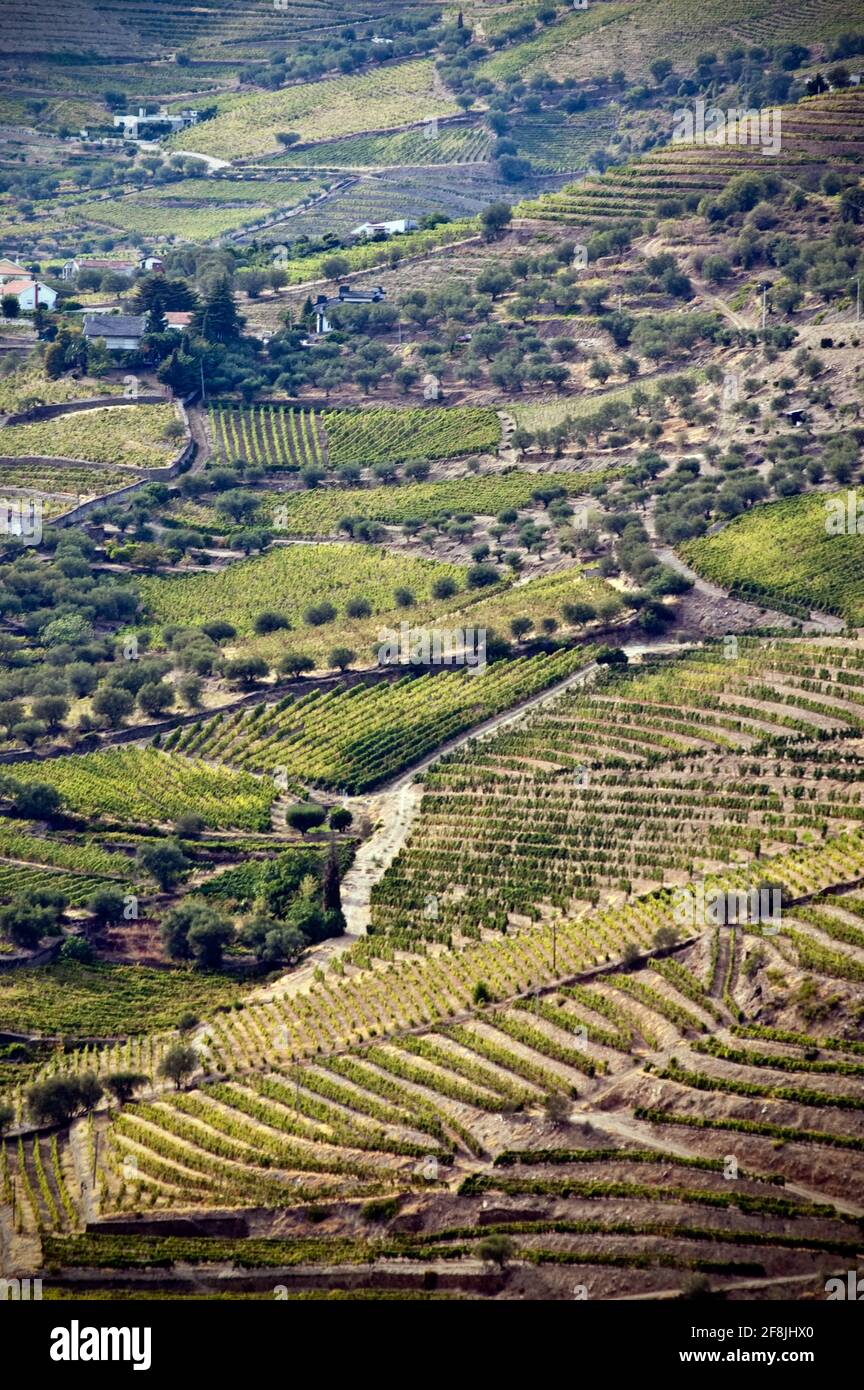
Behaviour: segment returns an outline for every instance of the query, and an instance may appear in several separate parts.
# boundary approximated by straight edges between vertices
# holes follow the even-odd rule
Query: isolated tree
[[[175,1089],[179,1091],[182,1085],[194,1072],[198,1065],[198,1056],[193,1048],[179,1043],[171,1047],[165,1055],[159,1067],[158,1074],[174,1082]]]
[[[350,667],[351,663],[355,658],[356,653],[348,647],[343,646],[339,646],[331,650],[328,660],[330,665],[338,669],[343,672]]]
[[[561,1091],[552,1091],[546,1097],[544,1103],[544,1112],[552,1124],[556,1126],[566,1123],[570,1113],[570,1104],[566,1096]]]
[[[243,317],[237,312],[228,278],[223,276],[215,284],[204,302],[195,312],[192,323],[192,332],[210,342],[226,344],[239,339],[244,323]]]
[[[12,730],[24,718],[24,706],[19,700],[0,700],[0,725],[9,736]]]
[[[108,888],[99,890],[90,897],[87,904],[89,910],[98,924],[101,926],[122,921],[125,905],[124,895],[115,889]]]
[[[310,802],[306,802],[290,807],[286,813],[286,822],[294,829],[305,835],[308,830],[316,828],[323,824],[326,817],[326,810],[321,806]]]
[[[496,202],[491,204],[481,213],[480,218],[484,236],[487,241],[495,240],[501,235],[512,219],[512,210],[506,202]]]
[[[188,812],[180,815],[175,822],[175,832],[178,837],[186,839],[195,839],[201,834],[205,827],[205,820],[195,812]]]
[[[347,258],[343,256],[333,255],[324,259],[321,267],[324,275],[327,279],[334,280],[343,278],[350,272],[350,263]]]
[[[294,925],[279,921],[266,914],[258,914],[247,922],[242,929],[241,936],[244,943],[254,949],[258,961],[265,964],[295,964],[309,943],[301,931]]]
[[[658,949],[664,949],[672,946],[676,943],[678,935],[677,930],[672,925],[663,925],[656,930],[653,936],[653,945]]]
[[[79,1075],[58,1075],[31,1085],[26,1094],[27,1109],[34,1124],[57,1126],[66,1124],[76,1115],[92,1109],[97,1104],[103,1093],[102,1087],[92,1072]]]
[[[169,841],[143,846],[138,850],[137,863],[155,879],[162,891],[169,891],[190,871],[191,864],[178,845]]]
[[[223,948],[233,939],[233,925],[205,900],[188,898],[170,911],[162,922],[161,931],[163,943],[169,956],[176,960],[194,960],[201,969],[217,969],[221,965]]]
[[[102,686],[93,696],[92,707],[95,714],[104,719],[110,727],[119,727],[122,723],[124,718],[132,712],[134,705],[134,699],[130,692],[118,686]]]
[[[12,797],[14,810],[21,817],[26,819],[50,821],[61,808],[61,797],[56,788],[46,783],[34,782],[22,784],[16,787]]]
[[[257,615],[254,625],[255,630],[258,635],[266,635],[279,630],[290,630],[291,625],[289,620],[285,614],[274,610],[265,610]]]
[[[329,817],[329,825],[333,830],[338,831],[349,828],[353,821],[353,816],[351,811],[344,807],[334,807],[331,811]]]
[[[174,704],[175,698],[175,690],[171,685],[163,681],[149,682],[142,685],[138,693],[138,705],[145,714],[157,717]]]
[[[58,914],[50,908],[33,906],[29,901],[16,900],[0,909],[0,937],[4,937],[21,950],[36,950],[44,936],[59,935]]]
[[[32,712],[35,719],[43,721],[51,732],[55,731],[61,726],[69,711],[69,702],[62,696],[51,695],[42,697],[34,701],[32,707]]]
[[[479,1258],[487,1263],[496,1265],[503,1272],[516,1250],[515,1242],[508,1236],[501,1234],[494,1234],[486,1237],[478,1244],[477,1251]]]
[[[128,1102],[136,1092],[149,1082],[150,1078],[145,1074],[129,1071],[123,1071],[110,1074],[105,1077],[105,1089],[121,1104]]]
[[[308,656],[297,653],[292,653],[285,656],[279,664],[279,673],[294,677],[313,669],[315,665],[314,660]]]
[[[228,680],[235,682],[246,688],[250,688],[255,685],[258,680],[264,678],[268,673],[269,668],[265,660],[259,657],[245,657],[234,659],[225,663],[223,667],[223,673]]]

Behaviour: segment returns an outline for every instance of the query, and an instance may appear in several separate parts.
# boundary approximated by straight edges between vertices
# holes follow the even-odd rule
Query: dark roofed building
[[[108,351],[133,351],[137,350],[146,331],[147,315],[100,315],[85,315],[83,329],[85,338],[89,341],[104,339]]]

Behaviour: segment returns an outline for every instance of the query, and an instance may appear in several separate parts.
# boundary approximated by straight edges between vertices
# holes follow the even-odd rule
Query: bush
[[[291,625],[288,619],[284,614],[270,610],[266,610],[259,614],[254,623],[255,632],[259,635],[265,635],[281,629],[290,629]]]
[[[287,824],[305,835],[307,831],[322,825],[326,817],[326,809],[312,802],[298,804],[288,809],[286,816]]]
[[[320,626],[334,620],[336,616],[336,609],[330,602],[326,601],[319,604],[308,607],[303,614],[303,621],[310,626]]]
[[[480,588],[496,584],[499,579],[499,573],[493,564],[475,564],[468,569],[466,581],[469,588]]]
[[[98,924],[102,926],[122,920],[125,906],[124,896],[117,890],[108,888],[97,891],[89,900],[87,906]]]
[[[59,960],[76,962],[80,964],[92,964],[94,955],[91,945],[81,936],[72,936],[63,941],[59,954]]]

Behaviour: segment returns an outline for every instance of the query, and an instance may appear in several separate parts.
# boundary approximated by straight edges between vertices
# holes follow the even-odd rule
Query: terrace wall
[[[164,404],[172,398],[165,392],[153,391],[139,394],[132,399],[114,395],[64,402],[59,402],[36,406],[28,410],[10,414],[4,418],[4,425],[13,425],[54,418],[59,415],[79,412],[127,404]]]

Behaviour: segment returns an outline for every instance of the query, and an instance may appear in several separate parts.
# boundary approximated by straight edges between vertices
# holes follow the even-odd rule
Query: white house
[[[32,313],[38,308],[53,309],[57,298],[57,293],[42,282],[32,278],[6,279],[0,287],[2,295],[11,295],[17,298],[21,312]]]
[[[400,234],[417,229],[418,224],[415,220],[407,218],[379,222],[366,222],[353,229],[349,234],[352,238],[365,239],[381,234],[388,236]]]
[[[146,331],[147,315],[102,315],[96,314],[84,316],[84,337],[90,342],[100,339],[104,340],[107,350],[114,352],[134,351],[138,349]]]
[[[24,280],[33,278],[31,272],[24,267],[9,259],[5,258],[0,258],[0,285],[3,285],[12,280]]]
[[[139,262],[139,268],[146,272],[162,272],[164,269],[164,263],[163,258],[155,255],[149,255],[142,258]]]
[[[94,271],[101,275],[106,274],[113,274],[131,278],[137,268],[137,261],[123,258],[89,258],[85,260],[75,258],[64,263],[60,276],[65,280],[71,279],[82,271]]]
[[[161,107],[157,113],[148,113],[144,107],[139,107],[137,114],[115,115],[113,119],[114,128],[122,129],[124,138],[136,140],[141,137],[141,129],[154,125],[167,126],[170,134],[198,123],[199,111],[192,109],[183,109],[180,114],[170,114],[165,107]]]
[[[313,307],[316,317],[316,333],[320,335],[332,331],[332,325],[327,316],[327,307],[332,304],[357,303],[380,303],[386,296],[386,292],[382,287],[378,286],[366,291],[355,289],[345,283],[339,286],[337,296],[318,295]]]

